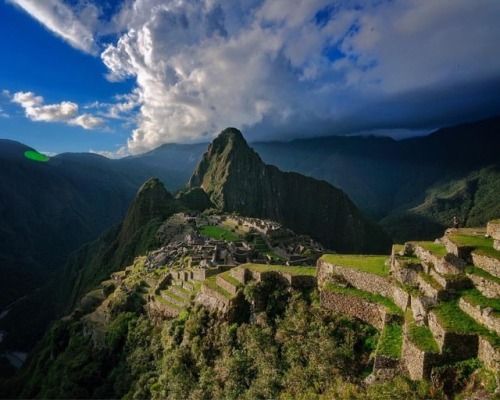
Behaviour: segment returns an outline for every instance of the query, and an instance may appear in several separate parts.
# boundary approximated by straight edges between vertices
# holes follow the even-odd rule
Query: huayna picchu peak
[[[186,188],[191,189],[198,187],[205,191],[211,201],[218,210],[225,212],[235,212],[245,216],[270,219],[275,220],[298,232],[309,235],[335,251],[364,252],[378,253],[387,251],[391,242],[388,236],[375,224],[365,219],[345,193],[325,182],[291,172],[283,172],[271,165],[266,165],[255,151],[248,145],[240,131],[234,128],[227,128],[209,145]]]

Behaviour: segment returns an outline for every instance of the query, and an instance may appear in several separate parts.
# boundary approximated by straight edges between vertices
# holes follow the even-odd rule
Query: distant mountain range
[[[232,187],[230,196],[216,186],[225,173],[217,170],[212,176],[202,161],[189,184],[190,188],[203,187],[203,182],[212,187],[205,192],[193,189],[190,197],[184,197],[183,204],[189,206],[188,201],[208,201],[227,210],[246,212],[253,215],[277,219],[300,231],[300,227],[309,227],[303,232],[316,236],[320,229],[312,230],[321,217],[333,218],[332,210],[321,209],[303,219],[296,217],[299,210],[311,210],[310,196],[317,197],[318,202],[326,206],[331,202],[338,204],[364,226],[365,238],[358,236],[355,243],[364,243],[358,250],[371,250],[367,241],[373,226],[361,216],[354,205],[365,215],[378,222],[396,241],[437,237],[456,215],[464,225],[479,225],[500,215],[500,155],[495,145],[500,129],[500,117],[487,120],[439,130],[428,136],[399,141],[381,137],[329,137],[282,142],[252,143],[252,147],[259,155],[245,150],[240,162],[236,155],[227,187]],[[172,193],[184,187],[201,159],[208,144],[177,145],[168,144],[142,155],[116,160],[110,160],[94,154],[61,154],[44,163],[35,162],[24,157],[24,152],[32,148],[10,140],[0,140],[0,271],[2,278],[0,285],[0,309],[43,286],[51,279],[60,279],[62,268],[69,255],[83,244],[95,239],[107,228],[115,227],[101,236],[101,243],[108,245],[115,243],[128,207],[142,183],[152,176],[158,177]],[[346,192],[345,197],[325,183],[317,184],[296,174],[284,173],[265,163],[274,165],[284,171],[293,171],[330,183]],[[0,330],[19,325],[18,313],[11,311],[0,323]],[[86,256],[79,252],[68,262],[83,265],[76,257],[94,257],[99,250],[88,244]],[[250,173],[251,184],[246,186],[239,181]],[[65,272],[73,271],[73,279],[81,273],[74,267]],[[41,290],[36,292],[39,298],[49,294]],[[332,236],[330,245],[341,246]],[[248,203],[240,205],[243,192]],[[266,176],[269,186],[260,178]],[[350,242],[354,236],[344,238]]]

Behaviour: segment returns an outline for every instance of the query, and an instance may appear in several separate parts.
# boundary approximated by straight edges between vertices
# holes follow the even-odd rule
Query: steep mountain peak
[[[203,190],[214,207],[225,212],[235,212],[245,216],[275,220],[298,232],[307,234],[338,251],[361,252],[359,251],[376,252],[385,251],[391,246],[388,238],[380,229],[364,219],[350,200],[342,191],[326,183],[294,173],[285,173],[272,166],[265,164],[257,153],[247,144],[240,131],[234,128],[227,128],[210,144],[197,167],[187,186],[188,191],[197,188]]]

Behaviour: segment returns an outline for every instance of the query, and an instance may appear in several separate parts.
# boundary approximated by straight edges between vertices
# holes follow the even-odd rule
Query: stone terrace
[[[367,263],[367,256],[351,256],[325,255],[318,262],[318,282],[321,292],[321,305],[333,311],[345,313],[365,321],[382,330],[386,329],[387,323],[399,322],[393,307],[399,308],[399,315],[404,313],[400,362],[375,363],[374,374],[387,376],[388,371],[406,370],[413,379],[429,379],[433,366],[470,358],[478,358],[488,367],[498,373],[500,369],[500,356],[499,343],[500,324],[499,273],[500,251],[494,249],[494,239],[485,235],[485,230],[453,229],[446,232],[444,237],[434,242],[413,242],[394,246],[390,260],[390,272],[386,273],[383,268],[383,260]],[[488,224],[488,236],[497,235],[496,224]]]

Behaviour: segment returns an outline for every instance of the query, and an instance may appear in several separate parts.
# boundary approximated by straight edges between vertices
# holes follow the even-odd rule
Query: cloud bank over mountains
[[[132,154],[147,151],[164,143],[207,140],[227,126],[241,127],[250,139],[283,139],[309,135],[344,134],[373,130],[419,130],[498,113],[500,101],[500,40],[500,3],[496,0],[392,0],[354,1],[298,0],[291,3],[287,0],[128,0],[113,8],[106,2],[49,0],[45,2],[31,0],[8,0],[19,6],[72,46],[89,54],[99,54],[109,71],[107,78],[112,81],[132,79],[136,84],[129,100],[117,101],[114,110],[136,122],[125,149]],[[63,121],[90,128],[98,126],[114,113],[110,104],[107,116],[76,115],[75,104],[70,102],[43,106],[36,95],[24,93],[16,100],[24,109],[28,118],[43,121]]]

